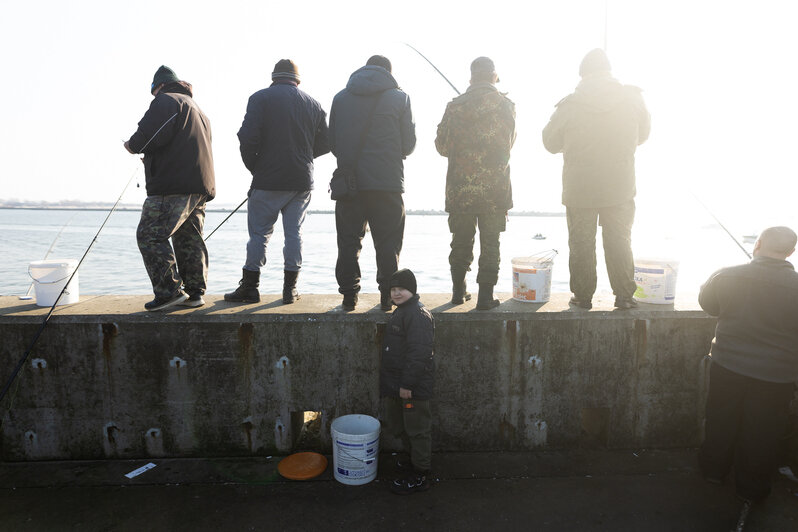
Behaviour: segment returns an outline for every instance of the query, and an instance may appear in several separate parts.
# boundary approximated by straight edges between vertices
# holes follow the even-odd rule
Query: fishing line
[[[248,197],[247,197],[220,223],[217,226],[207,237],[205,237],[204,241],[207,241],[225,222],[242,207],[244,203],[248,202]]]
[[[0,393],[0,403],[4,399],[9,390],[31,353],[35,345],[45,329],[58,303],[88,254],[96,242],[99,235],[105,226],[110,217],[116,209],[129,186],[136,176],[139,170],[138,164],[136,168],[100,227],[64,286],[52,305],[24,354],[16,366],[11,376],[7,381]],[[168,123],[178,115],[177,111],[163,123],[138,152],[142,152]],[[2,424],[2,419],[0,419],[0,424]]]
[[[418,50],[414,47],[408,43],[403,43],[407,46],[413,50],[432,66],[435,70],[452,88],[459,96],[461,93],[449,79],[423,54]]]
[[[691,193],[698,203],[703,206],[716,222],[720,226],[745,254],[749,260],[752,256],[745,248],[733,235],[724,225],[718,218],[701,200],[695,193],[691,191]]]

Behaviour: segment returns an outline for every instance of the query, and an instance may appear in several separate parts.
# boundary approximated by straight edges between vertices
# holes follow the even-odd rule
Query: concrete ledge
[[[12,460],[261,455],[295,450],[305,412],[321,412],[320,449],[330,449],[329,426],[333,418],[350,413],[378,414],[377,367],[386,314],[378,310],[378,294],[365,294],[356,312],[342,312],[339,295],[305,295],[294,305],[283,306],[277,296],[265,296],[259,305],[232,305],[217,296],[206,296],[206,307],[154,313],[142,312],[146,296],[83,296],[78,304],[57,308],[17,383],[3,403],[2,459]],[[539,450],[582,448],[655,448],[696,446],[700,441],[705,387],[704,360],[716,321],[696,308],[692,298],[671,306],[646,305],[632,311],[612,311],[612,296],[597,297],[592,311],[568,310],[568,295],[558,293],[545,305],[507,301],[490,312],[474,311],[474,302],[453,308],[445,294],[421,295],[436,317],[436,392],[433,442],[436,451]],[[37,331],[48,310],[11,297],[0,297],[0,376],[5,382]],[[396,444],[384,437],[384,449]]]

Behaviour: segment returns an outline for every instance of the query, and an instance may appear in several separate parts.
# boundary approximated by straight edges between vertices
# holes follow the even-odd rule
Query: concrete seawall
[[[356,313],[342,313],[338,295],[304,295],[296,305],[283,306],[276,296],[267,296],[257,305],[231,305],[212,295],[205,307],[160,313],[142,313],[145,296],[83,296],[78,304],[58,308],[7,397],[0,404],[2,419],[0,458],[7,461],[58,459],[255,455],[285,453],[295,449],[306,412],[321,412],[321,449],[330,449],[329,426],[334,417],[351,413],[378,414],[378,354],[388,314],[378,311],[378,295],[364,295]],[[568,295],[556,294],[548,304],[533,304],[505,301],[496,311],[476,312],[473,302],[453,308],[444,294],[421,296],[436,318],[436,391],[433,444],[436,451],[539,450],[583,448],[661,448],[694,446],[700,443],[706,382],[705,359],[716,321],[697,309],[694,297],[672,306],[643,305],[632,311],[611,311],[611,296],[596,300],[593,311],[568,311]],[[0,297],[0,377],[4,383],[38,330],[47,310],[13,297]]]

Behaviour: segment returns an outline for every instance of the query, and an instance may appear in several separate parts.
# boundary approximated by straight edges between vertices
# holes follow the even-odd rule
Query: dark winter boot
[[[494,299],[493,292],[494,285],[486,283],[479,283],[479,288],[478,299],[476,307],[477,310],[489,310],[499,306],[500,302],[498,299]]]
[[[459,270],[451,269],[452,284],[453,282],[451,305],[459,305],[471,299],[471,294],[467,292],[465,279],[466,275],[466,270]]]
[[[251,271],[243,268],[242,273],[242,279],[239,283],[239,287],[235,291],[224,295],[225,301],[248,303],[255,303],[260,302],[260,297],[258,289],[259,283],[260,271]]]
[[[380,309],[383,311],[391,311],[393,303],[391,296],[390,289],[386,291],[381,291],[380,304]]]
[[[284,280],[282,300],[284,304],[290,304],[301,298],[296,288],[296,284],[299,271],[292,271],[284,270]]]

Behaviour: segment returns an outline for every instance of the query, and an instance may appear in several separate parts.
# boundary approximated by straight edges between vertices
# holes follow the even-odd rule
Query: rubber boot
[[[386,291],[381,291],[380,296],[380,309],[383,311],[391,311],[393,303],[391,296],[390,289]]]
[[[284,280],[282,300],[284,304],[290,304],[301,298],[296,288],[296,284],[299,271],[292,271],[284,270]]]
[[[493,292],[494,285],[486,283],[479,283],[479,288],[478,299],[476,307],[477,310],[489,310],[499,306],[500,302],[498,299],[494,299]]]
[[[242,273],[242,278],[237,289],[233,292],[224,295],[224,300],[233,302],[252,303],[260,302],[260,295],[258,289],[259,285],[260,271],[251,271],[243,268]]]
[[[451,305],[460,305],[471,299],[471,294],[467,292],[465,279],[466,275],[466,270],[459,270],[451,269],[452,285],[452,294]]]

